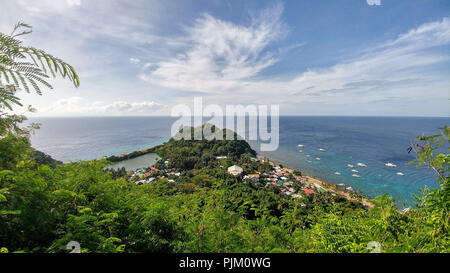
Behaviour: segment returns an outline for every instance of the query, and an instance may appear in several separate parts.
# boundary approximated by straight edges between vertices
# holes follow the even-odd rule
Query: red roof
[[[258,178],[261,176],[258,174],[249,174],[248,177],[251,178]]]
[[[152,172],[147,172],[146,171],[145,176],[147,176],[147,177],[151,175]]]
[[[304,192],[306,192],[304,193],[308,195],[314,193],[314,191],[310,189],[303,189]]]

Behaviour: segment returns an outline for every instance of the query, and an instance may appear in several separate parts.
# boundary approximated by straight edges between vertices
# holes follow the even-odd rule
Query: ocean
[[[275,152],[259,152],[259,142],[250,141],[251,146],[261,155],[266,156],[287,166],[301,170],[307,174],[335,184],[342,183],[355,189],[359,189],[370,198],[386,193],[395,198],[398,207],[414,206],[413,194],[417,194],[418,190],[426,186],[437,187],[436,176],[426,167],[415,168],[407,163],[415,157],[407,152],[407,148],[417,135],[430,135],[436,133],[439,127],[450,123],[450,118],[392,117],[284,117],[280,118],[280,146]],[[171,127],[176,118],[164,117],[79,117],[75,118],[33,118],[29,121],[41,123],[41,127],[31,138],[32,146],[64,162],[93,159],[105,156],[124,153],[161,144],[170,138]],[[397,164],[396,168],[385,167],[386,162]],[[356,163],[364,163],[368,167],[359,167]],[[299,148],[297,144],[303,144],[304,148]],[[354,168],[346,167],[350,163]],[[404,176],[396,175],[400,171]]]

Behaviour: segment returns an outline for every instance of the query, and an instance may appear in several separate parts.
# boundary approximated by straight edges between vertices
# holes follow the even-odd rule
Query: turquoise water
[[[417,136],[423,133],[427,135],[436,133],[438,128],[450,123],[450,118],[388,117],[280,117],[280,146],[276,151],[259,153],[288,166],[299,169],[308,174],[333,183],[342,183],[360,190],[370,197],[386,193],[396,198],[398,206],[408,206],[413,204],[412,194],[417,192],[426,185],[436,187],[436,176],[426,168],[414,168],[407,163],[415,157],[406,151],[409,144]],[[42,123],[41,129],[32,138],[32,145],[38,149],[51,155],[56,159],[64,161],[88,160],[114,154],[118,154],[161,144],[170,138],[170,130],[175,118],[165,117],[99,117],[97,118],[41,118],[31,120]],[[353,177],[351,170],[346,164],[353,164],[358,171],[359,178]],[[388,168],[384,164],[388,162],[396,164],[398,168]],[[259,151],[259,142],[250,142],[255,150]],[[303,153],[299,152],[298,144],[304,144]],[[357,167],[358,162],[366,164],[367,168]],[[402,172],[405,176],[398,176],[396,172]],[[319,152],[320,147],[326,152]],[[317,156],[321,160],[314,160]],[[334,173],[340,172],[341,176]]]

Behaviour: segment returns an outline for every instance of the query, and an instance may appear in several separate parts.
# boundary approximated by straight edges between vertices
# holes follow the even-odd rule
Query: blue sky
[[[14,24],[20,20],[32,25],[34,32],[24,39],[25,43],[45,50],[74,65],[81,78],[81,86],[77,89],[59,78],[53,81],[55,89],[47,92],[43,96],[20,94],[25,103],[34,105],[42,116],[151,115],[169,115],[172,107],[178,104],[192,105],[194,96],[202,96],[205,104],[279,104],[281,115],[329,115],[450,116],[450,0],[334,0],[312,1],[261,1],[203,0],[182,1],[32,0],[3,0],[0,12],[0,32],[9,32]]]

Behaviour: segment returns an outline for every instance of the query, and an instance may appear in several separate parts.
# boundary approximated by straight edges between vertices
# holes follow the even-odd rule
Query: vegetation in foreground
[[[68,77],[77,86],[79,82],[74,70],[64,62],[41,51],[23,47],[14,34],[2,35],[0,40],[0,252],[65,252],[68,241],[78,241],[83,252],[368,252],[367,244],[372,241],[380,242],[382,252],[449,252],[449,155],[437,152],[438,147],[450,142],[449,128],[445,126],[436,136],[420,137],[411,149],[418,153],[418,164],[427,164],[437,175],[440,188],[423,190],[419,196],[417,208],[404,213],[398,211],[392,198],[385,195],[373,199],[374,208],[369,210],[358,203],[334,196],[328,192],[293,198],[277,193],[276,188],[257,183],[244,183],[241,179],[228,175],[223,164],[242,164],[249,172],[265,166],[251,161],[252,151],[246,149],[245,142],[212,142],[205,140],[189,142],[169,142],[157,151],[170,166],[183,174],[175,184],[164,178],[149,184],[137,185],[120,174],[106,171],[108,160],[83,161],[63,165],[37,153],[30,146],[29,136],[33,129],[20,126],[26,117],[9,113],[13,105],[21,104],[15,93],[20,87],[29,91],[27,81],[38,91],[33,83],[39,78],[43,81],[58,70],[63,77]],[[221,163],[214,156],[227,154],[227,162]],[[28,58],[46,61],[23,64]],[[13,81],[14,77],[25,80]]]

